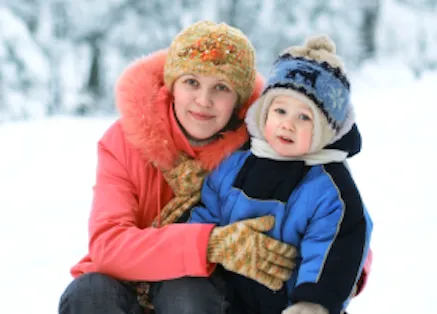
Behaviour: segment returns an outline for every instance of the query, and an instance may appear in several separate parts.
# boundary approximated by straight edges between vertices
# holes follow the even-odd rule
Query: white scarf
[[[348,153],[340,150],[334,149],[323,149],[315,153],[306,154],[301,156],[293,157],[287,157],[281,156],[275,151],[271,147],[266,141],[252,137],[251,140],[251,152],[256,156],[262,158],[266,158],[275,160],[284,161],[300,160],[305,162],[305,164],[310,166],[330,163],[333,162],[342,162],[346,160]]]

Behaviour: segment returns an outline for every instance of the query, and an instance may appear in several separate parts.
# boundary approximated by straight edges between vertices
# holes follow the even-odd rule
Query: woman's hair
[[[244,120],[239,117],[237,112],[238,108],[237,106],[236,108],[233,112],[228,122],[224,128],[220,131],[220,133],[230,131],[234,131],[238,129],[244,122]]]

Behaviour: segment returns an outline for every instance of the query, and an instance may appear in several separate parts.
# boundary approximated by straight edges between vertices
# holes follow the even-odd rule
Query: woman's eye
[[[221,91],[230,91],[230,90],[227,86],[222,84],[218,84],[217,86],[216,84],[216,90]]]
[[[299,117],[300,120],[307,121],[311,121],[311,119],[308,115],[304,114],[300,114]]]
[[[275,108],[274,111],[279,114],[281,115],[286,114],[286,111],[284,109],[280,108]]]
[[[185,83],[191,86],[197,86],[199,85],[198,81],[192,78],[187,78],[189,79],[185,80]]]

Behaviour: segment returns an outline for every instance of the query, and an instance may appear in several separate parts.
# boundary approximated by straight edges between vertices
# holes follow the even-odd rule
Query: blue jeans
[[[132,288],[121,281],[100,273],[89,273],[74,279],[66,289],[60,299],[59,314],[110,314],[143,314],[144,310],[138,303],[135,292]],[[209,278],[198,278],[188,277],[156,283],[152,286],[151,295],[156,314],[173,314],[177,313],[184,314],[225,314],[228,306],[225,297],[226,286],[223,280],[216,275],[213,275]]]

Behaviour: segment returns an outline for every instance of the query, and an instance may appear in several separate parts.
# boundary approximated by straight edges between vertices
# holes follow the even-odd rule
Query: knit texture
[[[239,104],[244,104],[248,99],[254,90],[256,73],[255,66],[255,54],[254,47],[246,36],[239,30],[224,23],[217,24],[209,21],[201,21],[190,26],[180,32],[172,42],[169,49],[164,71],[164,80],[168,89],[171,90],[174,82],[178,77],[184,74],[199,74],[216,76],[228,82],[235,90],[239,96]]]
[[[164,206],[160,213],[155,219],[152,226],[156,227],[163,226],[175,222],[188,210],[195,206],[200,200],[200,194],[204,178],[209,172],[203,168],[200,162],[188,157],[184,154],[181,154],[177,164],[172,169],[162,169],[161,171],[166,181],[172,189],[175,195],[173,199]]]
[[[258,218],[252,219],[237,222],[226,226],[214,228],[211,235],[208,250],[208,261],[222,264],[225,269],[253,279],[273,290],[280,290],[285,281],[289,279],[295,266],[294,259],[297,253],[295,248],[267,236],[262,233],[270,230],[274,225],[274,216],[266,216]]]
[[[152,225],[154,227],[161,227],[175,222],[188,210],[195,206],[200,200],[200,194],[204,178],[209,173],[201,166],[200,162],[188,157],[184,154],[181,154],[179,159],[174,167],[170,169],[160,169],[166,181],[172,189],[175,195],[173,199],[164,206],[160,213],[155,219]],[[137,294],[138,302],[149,312],[154,309],[149,296],[151,285],[147,282],[132,282]]]

